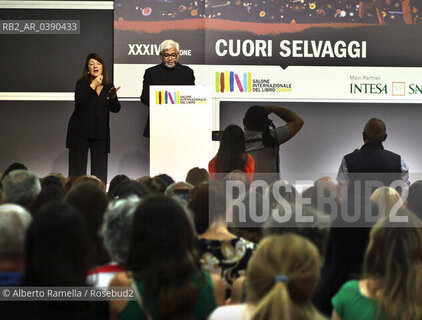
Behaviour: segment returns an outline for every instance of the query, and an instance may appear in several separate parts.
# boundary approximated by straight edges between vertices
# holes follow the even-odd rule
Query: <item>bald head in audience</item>
[[[387,137],[385,124],[382,120],[375,118],[371,118],[366,124],[364,128],[363,135],[363,139],[365,143],[370,142],[380,142],[380,143],[385,141]]]

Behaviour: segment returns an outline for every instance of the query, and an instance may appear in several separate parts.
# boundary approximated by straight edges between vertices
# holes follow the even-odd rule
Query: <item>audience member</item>
[[[335,180],[330,177],[322,177],[317,180],[312,187],[302,192],[302,198],[310,198],[310,205],[320,212],[325,214],[333,218],[337,216],[340,206],[341,202],[340,189],[339,183]]]
[[[74,181],[73,180],[72,187],[80,183],[85,182],[89,182],[93,183],[97,185],[105,192],[106,188],[105,186],[105,182],[98,178],[98,177],[91,175],[81,175],[83,176],[78,176]]]
[[[65,202],[70,204],[79,211],[85,221],[88,234],[88,237],[91,251],[93,255],[93,260],[90,267],[94,267],[109,262],[109,258],[99,234],[100,229],[103,221],[103,216],[108,204],[107,196],[98,183],[88,182],[80,182],[75,184],[67,194],[65,198]]]
[[[151,194],[159,194],[163,195],[165,191],[168,186],[166,181],[161,178],[157,176],[150,178],[145,180],[143,183],[149,190]]]
[[[254,105],[248,109],[243,120],[246,142],[246,152],[252,155],[255,161],[255,172],[260,174],[260,180],[265,180],[270,183],[280,179],[279,146],[294,137],[302,127],[304,123],[302,118],[292,111],[285,108],[274,106],[262,106]],[[286,124],[276,128],[272,124],[268,117],[272,113],[286,122]]]
[[[370,227],[361,227],[351,224],[348,226],[341,225],[341,226],[336,225],[336,221],[334,221],[331,226],[328,239],[326,259],[321,271],[321,278],[314,301],[316,306],[320,312],[327,316],[331,314],[332,310],[331,299],[344,283],[361,275],[363,266],[365,251],[369,241],[369,237]],[[377,216],[377,206],[373,204],[372,212]]]
[[[65,192],[63,186],[54,184],[44,186],[34,201],[31,206],[30,211],[33,215],[36,215],[41,208],[43,206],[51,202],[61,202],[65,197]]]
[[[36,174],[32,172],[27,170],[14,170],[5,177],[3,181],[3,189],[7,203],[13,203],[21,205],[26,208],[29,209],[35,199],[41,190],[41,185],[39,180]]]
[[[203,182],[205,182],[209,180],[209,175],[207,170],[203,168],[195,167],[191,169],[188,172],[185,180],[188,184],[189,183],[194,186],[195,186]]]
[[[160,174],[158,175],[157,176],[157,177],[163,180],[167,185],[167,187],[172,184],[175,183],[174,179],[168,175],[166,174]]]
[[[27,232],[25,244],[26,249],[25,266],[25,270],[23,280],[23,284],[29,286],[81,286],[86,285],[86,275],[88,268],[88,240],[83,221],[77,211],[68,204],[58,203],[52,203],[42,209],[34,219]]]
[[[116,175],[110,182],[109,187],[107,193],[108,199],[111,200],[114,196],[115,189],[119,186],[118,185],[124,181],[129,181],[130,179],[130,178],[123,174],[119,174],[121,175]]]
[[[361,197],[363,202],[367,204],[369,199],[365,199],[366,189],[365,182],[371,181],[373,190],[368,194],[372,194],[375,188],[374,181],[384,186],[389,186],[395,181],[401,180],[406,188],[409,184],[409,169],[400,155],[384,149],[383,143],[387,138],[386,128],[385,124],[382,120],[375,118],[371,118],[366,124],[362,133],[364,144],[360,149],[356,149],[355,151],[344,156],[341,163],[338,174],[337,179],[340,183],[343,201],[348,201],[349,208],[354,209],[350,206],[355,203],[354,198]],[[361,194],[355,194],[356,184],[361,185]],[[349,185],[354,187],[348,188]]]
[[[86,278],[88,267],[88,241],[84,224],[78,213],[70,206],[66,204],[52,203],[41,210],[34,218],[26,233],[25,246],[25,266],[21,285],[32,287],[82,287],[87,285]],[[86,319],[108,319],[108,307],[107,303],[96,301],[20,301],[8,303],[6,319]]]
[[[198,250],[202,267],[203,270],[218,274],[223,278],[229,291],[236,278],[245,274],[247,265],[255,247],[254,243],[248,241],[232,233],[227,229],[226,216],[226,203],[225,199],[224,188],[220,182],[211,180],[209,183],[203,183],[194,188],[192,194],[192,200],[189,206],[193,212],[196,229],[199,235],[197,242]]]
[[[283,205],[279,204],[271,209],[272,214],[264,225],[262,233],[264,237],[273,235],[296,234],[307,239],[317,247],[321,257],[321,261],[323,261],[326,254],[330,222],[324,215],[311,206],[304,206],[300,209],[293,203],[287,202]],[[241,277],[234,282],[230,303],[233,304],[243,302],[245,302],[248,289],[246,285],[245,278]],[[283,183],[279,186],[289,186]],[[303,220],[311,218],[313,219],[311,221]],[[278,212],[276,214],[278,218],[275,217],[274,212]],[[289,216],[288,221],[284,218]],[[273,185],[278,188],[277,183]],[[284,191],[291,188],[284,188]],[[277,220],[279,219],[283,219],[283,221]],[[288,193],[291,194],[290,189]]]
[[[252,185],[245,184],[245,188],[241,187],[245,177],[238,174],[232,171],[230,179],[225,179],[226,202],[228,207],[226,209],[228,213],[229,230],[238,236],[257,244],[262,238],[262,228],[268,217],[267,207],[262,194],[267,190],[266,184],[262,185],[260,182]],[[235,181],[237,180],[242,183],[239,184]],[[249,189],[249,191],[244,191]]]
[[[287,208],[279,204],[270,210],[273,214],[264,225],[262,232],[264,236],[290,234],[297,234],[309,240],[317,247],[323,261],[326,254],[329,229],[329,219],[326,218],[314,208],[311,206],[303,206],[299,212],[295,203],[286,202]],[[247,288],[243,278],[240,278],[235,282],[231,297],[231,303],[245,302],[246,298]],[[290,219],[282,222],[275,219],[274,210],[277,210],[277,216],[281,218],[288,216],[290,211]],[[304,218],[308,219],[311,217],[312,221],[305,221]],[[286,191],[291,188],[284,188],[283,190]],[[291,194],[290,189],[287,194]],[[275,184],[274,184],[277,188],[279,187]]]
[[[334,310],[332,320],[356,320],[391,319],[410,320],[422,318],[422,292],[421,288],[422,280],[422,222],[412,213],[402,208],[397,214],[403,218],[407,218],[408,222],[391,222],[390,217],[386,216],[375,225],[370,234],[370,242],[366,252],[364,264],[364,275],[362,280],[352,280],[344,284],[332,301]]]
[[[70,190],[73,185],[73,184],[78,177],[76,176],[69,176],[66,180],[64,186],[64,188],[66,193]]]
[[[242,129],[235,125],[228,125],[223,132],[219,149],[216,156],[209,162],[208,169],[210,176],[210,178],[222,181],[226,174],[234,170],[241,170],[247,173],[250,181],[253,181],[254,169],[254,160],[252,156],[245,152],[245,135]]]
[[[388,187],[381,187],[377,188],[371,196],[370,199],[372,201],[377,205],[379,214],[384,216],[385,215],[395,215],[400,208],[404,206],[403,200],[398,192],[394,188]]]
[[[14,286],[20,284],[21,273],[23,270],[23,257],[25,233],[32,219],[28,211],[19,205],[11,204],[0,205],[0,287],[5,286]]]
[[[45,177],[41,179],[40,180],[42,189],[43,189],[48,186],[55,185],[53,186],[61,187],[64,191],[64,185],[66,181],[66,179],[60,174],[50,174]]]
[[[238,192],[234,192],[235,197],[240,196],[240,193],[249,193],[251,181],[248,176],[244,171],[236,169],[226,174],[223,180],[224,185],[227,190],[228,185],[229,187],[228,182],[229,182],[235,186],[238,186],[233,189],[233,191],[238,190],[240,191]],[[244,186],[244,191],[242,186],[242,185]]]
[[[297,194],[297,190],[287,181],[282,180],[278,180],[270,185],[268,189],[264,191],[263,197],[267,200],[268,199],[271,209],[276,208],[280,201],[280,197],[290,204],[294,205],[296,201]]]
[[[117,185],[113,193],[110,194],[111,199],[122,198],[126,198],[132,196],[136,196],[140,198],[143,198],[151,194],[150,190],[142,183],[139,182],[134,180],[125,180],[127,181],[123,181],[118,185]]]
[[[21,163],[17,162],[15,162],[13,163],[7,167],[3,173],[2,178],[3,179],[11,172],[15,170],[28,170],[26,166]]]
[[[273,213],[265,224],[263,230],[263,235],[266,236],[276,234],[282,234],[293,233],[301,236],[309,240],[317,247],[322,259],[324,258],[327,251],[327,244],[330,227],[330,220],[311,206],[308,205],[299,207],[294,204],[290,204],[288,209],[281,205],[276,206],[276,216],[283,219],[283,221],[278,220],[275,216],[274,210]],[[286,217],[290,217],[287,221]]]
[[[369,241],[369,233],[375,221],[366,217],[375,217],[379,215],[377,205],[371,201],[370,197],[375,189],[381,186],[388,186],[395,181],[403,182],[401,187],[406,187],[408,182],[408,169],[400,155],[384,150],[383,143],[387,139],[386,127],[383,121],[372,117],[366,124],[362,133],[364,144],[361,148],[347,155],[342,159],[337,178],[340,184],[342,201],[340,213],[333,223],[329,238],[327,257],[326,262],[322,270],[321,285],[325,292],[319,292],[319,301],[316,306],[326,315],[331,314],[332,308],[330,301],[331,297],[348,281],[360,276],[362,272],[365,250]]]
[[[142,176],[140,177],[139,177],[135,180],[140,183],[144,183],[152,177],[149,176]]]
[[[212,281],[209,274],[200,271],[199,261],[196,256],[193,231],[184,211],[175,201],[165,196],[158,195],[144,199],[135,212],[127,262],[127,270],[131,273],[120,273],[114,277],[110,284],[111,287],[134,285],[137,293],[137,301],[111,301],[111,313],[121,319],[132,319],[136,318],[153,319],[206,319],[216,306],[216,300],[214,294]]]
[[[419,180],[415,182],[410,186],[408,195],[407,200],[407,208],[411,211],[420,219],[422,219],[422,180]]]
[[[237,305],[220,307],[210,316],[210,320],[249,320],[284,320],[293,319],[314,320],[325,319],[312,304],[311,300],[319,279],[320,257],[318,250],[311,242],[299,236],[292,234],[265,237],[258,247],[249,264],[246,277],[248,286],[248,303]]]
[[[132,226],[133,216],[136,209],[140,202],[140,199],[136,196],[132,196],[125,199],[112,200],[109,204],[104,216],[104,220],[102,225],[101,232],[105,248],[106,248],[111,259],[111,262],[105,265],[90,270],[89,275],[89,282],[97,287],[108,287],[111,280],[117,273],[124,271],[124,265],[128,257],[129,245],[129,236]]]
[[[0,205],[5,203],[6,199],[5,201],[5,197],[1,187],[0,188]]]
[[[172,197],[176,197],[184,201],[185,206],[187,206],[190,199],[191,192],[194,187],[194,186],[189,183],[185,182],[178,182],[170,185],[166,189],[164,194],[167,196]]]

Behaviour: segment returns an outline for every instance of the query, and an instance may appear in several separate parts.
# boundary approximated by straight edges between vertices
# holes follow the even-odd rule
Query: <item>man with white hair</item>
[[[41,190],[41,184],[38,176],[34,173],[28,170],[15,170],[6,175],[2,182],[4,194],[6,199],[6,203],[12,203],[21,205],[26,208],[29,209],[35,199]]]
[[[30,214],[21,206],[13,204],[4,204],[0,206],[0,286],[12,286],[19,285],[21,274],[23,267],[23,254],[25,233],[32,219]]]
[[[195,85],[195,77],[192,69],[179,63],[179,44],[172,40],[164,40],[160,45],[160,56],[162,63],[147,69],[144,74],[143,87],[141,98],[141,102],[148,107],[150,104],[149,89],[150,85]],[[143,134],[144,137],[149,137],[149,115]]]

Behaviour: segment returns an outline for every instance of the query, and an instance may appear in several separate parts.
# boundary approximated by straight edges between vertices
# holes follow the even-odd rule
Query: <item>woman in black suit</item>
[[[91,155],[91,174],[96,176],[107,183],[107,158],[110,148],[109,111],[116,113],[121,107],[116,94],[120,87],[116,88],[109,82],[106,65],[104,59],[98,54],[92,53],[87,56],[81,78],[77,82],[75,90],[75,109],[69,121],[66,142],[66,147],[69,148],[69,176],[78,176],[86,174],[88,149]]]

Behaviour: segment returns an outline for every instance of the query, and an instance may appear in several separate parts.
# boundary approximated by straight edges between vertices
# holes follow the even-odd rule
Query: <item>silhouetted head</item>
[[[366,124],[363,133],[363,139],[365,143],[370,142],[381,142],[385,141],[387,137],[385,124],[382,120],[375,118],[371,118]]]

